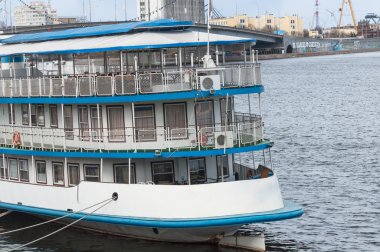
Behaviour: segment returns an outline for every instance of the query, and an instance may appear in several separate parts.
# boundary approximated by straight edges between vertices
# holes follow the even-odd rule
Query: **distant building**
[[[57,17],[57,11],[51,8],[51,5],[41,1],[37,2],[31,2],[28,6],[22,5],[14,7],[14,14],[15,26],[34,26],[49,25],[54,24],[54,22]]]
[[[205,23],[205,0],[175,0],[177,1],[169,0],[137,0],[137,12],[139,15],[140,20],[146,21],[150,20],[165,19],[172,19],[179,20],[192,21],[196,23]]]
[[[348,25],[348,26],[341,27],[339,30],[337,27],[327,28],[323,30],[323,36],[327,38],[331,38],[350,37],[355,37],[357,36],[357,32],[354,26],[352,26]]]
[[[276,17],[272,14],[268,14],[255,17],[250,17],[246,15],[241,15],[225,18],[212,19],[210,22],[213,25],[227,26],[232,27],[243,28],[247,29],[268,31],[272,32],[277,31],[282,31],[291,36],[302,36],[304,28],[304,23],[303,19],[296,15],[280,17]]]
[[[371,23],[367,20],[362,20],[364,21],[360,21],[358,25],[358,36],[366,38],[369,38],[380,37],[380,23]]]
[[[83,21],[79,18],[75,17],[58,17],[54,22],[54,24],[68,24],[79,23]]]

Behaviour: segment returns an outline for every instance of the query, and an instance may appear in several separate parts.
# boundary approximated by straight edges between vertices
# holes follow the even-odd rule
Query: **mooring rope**
[[[40,226],[66,218],[72,215],[77,214],[81,212],[85,211],[101,204],[110,200],[113,200],[114,197],[113,197],[106,200],[100,202],[89,207],[76,211],[77,212],[72,212],[66,215],[50,220],[44,222],[29,226],[18,229],[0,233],[0,236],[3,235],[9,234],[25,230]]]
[[[59,232],[64,230],[69,227],[77,223],[87,217],[93,214],[97,211],[104,207],[113,201],[117,200],[117,198],[115,199],[114,197],[110,199],[106,203],[97,208],[91,212],[84,215],[84,216],[77,220],[55,231],[37,239],[25,244],[13,249],[12,249],[7,252],[15,251],[19,250],[25,247],[35,243],[39,241],[49,237]]]

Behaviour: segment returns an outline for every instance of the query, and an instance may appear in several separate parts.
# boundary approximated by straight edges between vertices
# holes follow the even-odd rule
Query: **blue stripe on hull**
[[[268,212],[247,214],[245,215],[228,216],[217,218],[193,219],[156,219],[124,217],[116,216],[92,215],[85,218],[86,221],[98,222],[99,223],[123,225],[129,226],[159,228],[188,228],[211,227],[224,226],[241,225],[255,223],[271,222],[295,218],[302,216],[304,212],[300,206],[290,202],[285,202],[285,207],[281,209]],[[0,208],[8,210],[51,217],[60,217],[68,214],[68,212],[56,210],[31,207],[20,205],[9,204],[0,202]],[[84,216],[83,214],[76,214],[69,217],[72,219],[78,219]]]
[[[259,93],[264,93],[264,86],[258,84],[257,86],[240,88],[232,88],[216,90],[214,94],[211,94],[207,91],[193,91],[177,92],[153,94],[142,94],[123,96],[111,96],[103,97],[99,96],[95,97],[33,97],[29,98],[25,97],[17,98],[0,98],[0,104],[7,104],[11,103],[16,104],[107,104],[124,103],[141,102],[164,101],[190,99],[197,99],[213,97],[223,97],[227,95],[235,95]]]
[[[82,158],[93,158],[114,159],[137,158],[174,158],[195,157],[214,156],[218,155],[231,154],[263,150],[272,147],[273,143],[268,142],[257,145],[237,148],[222,149],[203,150],[199,151],[196,148],[192,151],[182,151],[162,152],[161,155],[157,156],[154,151],[151,150],[148,152],[83,152],[77,151],[79,152],[51,151],[46,151],[30,150],[7,148],[0,148],[0,154],[12,155],[29,156],[51,157]]]

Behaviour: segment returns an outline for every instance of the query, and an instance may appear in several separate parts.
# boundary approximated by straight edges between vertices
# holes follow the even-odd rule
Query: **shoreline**
[[[259,60],[267,60],[280,59],[299,58],[310,57],[325,56],[334,55],[355,54],[359,53],[376,52],[380,52],[380,48],[374,48],[370,49],[365,49],[345,50],[338,51],[318,52],[299,53],[285,54],[279,54],[263,55],[259,55]]]

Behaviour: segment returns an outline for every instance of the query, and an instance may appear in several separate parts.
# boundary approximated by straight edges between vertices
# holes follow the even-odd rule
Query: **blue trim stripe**
[[[101,36],[118,34],[127,33],[131,32],[135,30],[147,29],[161,29],[176,28],[193,26],[193,23],[190,21],[179,21],[168,19],[160,19],[162,20],[123,23],[108,25],[102,25],[90,27],[68,29],[61,31],[44,32],[28,34],[21,34],[13,36],[9,38],[3,39],[1,42],[5,44],[24,43],[31,42],[46,41],[64,39],[80,38],[85,37]]]
[[[303,209],[299,206],[290,202],[285,202],[284,208],[278,210],[266,212],[241,215],[220,217],[216,218],[194,219],[157,219],[139,218],[101,215],[92,215],[85,218],[86,221],[129,226],[157,228],[188,228],[207,227],[224,226],[241,225],[251,223],[256,223],[271,222],[301,217],[304,213]],[[30,214],[34,214],[52,217],[58,217],[67,215],[67,212],[63,211],[48,209],[31,207],[4,203],[0,203],[0,208],[8,210],[26,213]],[[84,216],[84,214],[76,214],[71,216],[71,219],[78,219]]]
[[[265,142],[258,145],[236,148],[230,148],[225,150],[221,149],[204,150],[198,151],[196,148],[192,151],[182,151],[162,152],[160,156],[157,156],[154,151],[150,150],[150,152],[82,152],[47,151],[29,150],[9,148],[0,148],[0,154],[12,155],[29,156],[49,157],[72,158],[92,158],[97,159],[101,158],[106,159],[115,159],[138,158],[148,159],[157,158],[173,158],[196,157],[213,156],[217,155],[232,154],[263,150],[272,147],[274,143]]]
[[[256,85],[258,86],[239,88],[229,88],[220,90],[216,90],[214,94],[210,94],[210,92],[204,91],[195,91],[177,92],[153,94],[141,94],[125,96],[91,97],[68,97],[64,98],[58,97],[45,97],[37,98],[33,97],[29,98],[0,98],[0,104],[7,104],[11,103],[16,104],[82,104],[110,104],[121,103],[144,102],[148,102],[166,100],[176,100],[201,98],[216,97],[223,97],[227,95],[236,95],[258,93],[264,93],[264,86],[260,85]]]

